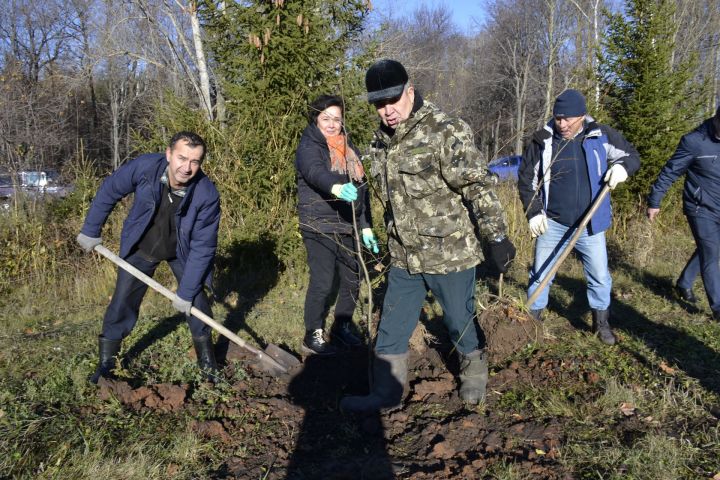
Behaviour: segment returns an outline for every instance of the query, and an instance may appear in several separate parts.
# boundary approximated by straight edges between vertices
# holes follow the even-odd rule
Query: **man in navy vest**
[[[693,303],[695,299],[692,289],[692,283],[700,270],[714,320],[720,320],[720,268],[718,264],[720,257],[720,107],[714,117],[709,118],[693,130],[682,137],[676,150],[661,171],[652,187],[648,200],[647,214],[651,222],[659,214],[662,199],[672,184],[682,175],[686,174],[683,195],[683,210],[687,218],[697,246],[696,252],[691,258],[677,283],[678,294],[684,299]]]
[[[612,190],[640,168],[639,155],[633,146],[616,130],[596,122],[587,113],[584,95],[570,88],[558,96],[553,107],[553,117],[544,128],[535,133],[525,150],[519,170],[518,190],[526,212],[532,237],[537,237],[534,264],[530,273],[528,296],[533,294],[576,229],[606,181]],[[593,330],[605,344],[613,345],[616,341],[609,325],[609,312],[612,281],[608,267],[605,233],[611,223],[611,209],[609,195],[603,201],[575,246],[582,261],[587,281],[587,299],[592,312]],[[548,302],[550,282],[530,308],[533,316],[539,320]]]
[[[212,343],[210,327],[189,313],[192,305],[207,315],[212,315],[209,300],[203,288],[210,285],[213,263],[216,251],[220,216],[220,201],[217,189],[200,168],[207,149],[200,135],[190,132],[179,132],[172,137],[165,153],[145,154],[123,165],[105,180],[99,189],[90,207],[77,241],[86,252],[91,252],[101,241],[101,230],[114,206],[126,196],[134,192],[134,201],[122,229],[119,256],[147,275],[152,276],[161,261],[167,261],[178,282],[178,287],[173,303],[175,308],[185,314],[193,339],[199,366],[209,381],[213,379],[217,368]],[[116,288],[103,320],[102,332],[99,338],[99,365],[90,380],[96,384],[101,377],[112,378],[122,339],[129,335],[136,323],[141,302],[148,286],[123,269],[118,269]]]

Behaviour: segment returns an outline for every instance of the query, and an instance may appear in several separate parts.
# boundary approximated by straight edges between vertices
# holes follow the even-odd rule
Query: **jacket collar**
[[[430,102],[424,100],[419,93],[416,93],[413,109],[409,117],[394,130],[394,134],[390,134],[393,132],[381,123],[380,128],[376,131],[376,135],[387,145],[390,143],[391,139],[401,140],[409,133],[427,116],[438,110],[436,106]]]
[[[162,192],[163,176],[166,175],[168,164],[165,154],[160,154],[161,159],[157,169],[154,173],[154,183],[158,188],[153,189],[156,196],[155,201],[159,201],[159,196]],[[184,190],[183,199],[180,206],[180,210],[187,208],[196,186],[205,175],[202,169],[200,169]]]

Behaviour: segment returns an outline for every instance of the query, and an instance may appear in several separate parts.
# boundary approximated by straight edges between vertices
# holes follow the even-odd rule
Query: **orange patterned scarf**
[[[362,182],[364,177],[364,170],[362,164],[353,149],[348,146],[345,136],[342,134],[326,138],[330,153],[331,170],[343,174],[348,174],[353,181]]]

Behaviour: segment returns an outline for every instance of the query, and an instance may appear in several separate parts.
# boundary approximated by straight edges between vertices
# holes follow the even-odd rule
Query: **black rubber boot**
[[[394,409],[400,406],[402,402],[404,388],[407,381],[407,365],[408,354],[378,354],[373,361],[373,377],[371,381],[371,390],[368,396],[349,396],[342,399],[340,403],[340,409],[347,413],[362,413],[367,414]]]
[[[195,348],[197,359],[197,364],[204,377],[205,380],[213,383],[217,380],[218,372],[218,368],[214,352],[211,335],[208,335],[200,337],[193,337],[193,343]]]
[[[353,332],[351,326],[351,322],[345,321],[340,321],[336,320],[330,331],[330,336],[332,340],[337,340],[342,344],[350,348],[354,348],[362,346],[362,341]]]
[[[601,310],[592,309],[592,331],[597,334],[602,342],[608,345],[614,345],[617,340],[611,330],[609,323],[609,309]]]
[[[484,401],[486,394],[486,387],[488,379],[488,366],[487,355],[484,350],[476,350],[467,355],[459,353],[460,365],[460,372],[459,376],[461,384],[459,393],[461,398],[464,402],[472,405],[476,405]]]
[[[530,316],[537,321],[542,321],[542,318],[544,309],[530,309],[529,312]]]
[[[90,382],[97,384],[101,377],[108,379],[115,379],[117,378],[112,371],[116,366],[116,359],[121,347],[122,340],[109,340],[100,335],[98,339],[99,362],[95,372],[90,378]]]
[[[337,353],[336,347],[325,340],[322,329],[316,329],[314,330],[307,330],[303,340],[302,349],[305,353],[320,355],[333,355]]]
[[[686,289],[676,285],[675,290],[679,298],[691,304],[696,304],[698,300],[694,293],[692,289]]]

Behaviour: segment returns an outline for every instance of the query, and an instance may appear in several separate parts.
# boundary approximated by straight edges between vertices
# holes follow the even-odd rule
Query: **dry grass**
[[[670,287],[694,247],[681,214],[667,215],[652,226],[641,217],[618,219],[608,238],[614,282],[613,321],[622,342],[608,349],[580,328],[588,322],[581,265],[571,257],[563,266],[551,293],[551,306],[544,326],[558,339],[546,348],[548,357],[580,359],[600,375],[597,385],[578,383],[519,391],[497,407],[540,419],[559,417],[570,421],[560,461],[578,478],[692,478],[720,468],[720,428],[708,411],[719,404],[720,325],[709,322],[706,313],[687,313],[670,297]],[[169,421],[161,415],[132,413],[111,402],[101,402],[85,380],[95,365],[95,340],[114,280],[114,269],[107,261],[80,253],[73,245],[79,223],[68,221],[52,236],[35,229],[24,233],[28,246],[54,238],[39,255],[56,256],[49,262],[38,257],[23,264],[28,276],[3,294],[0,318],[4,326],[0,340],[0,476],[50,478],[198,478],[208,475],[228,454],[220,444],[199,440],[186,429],[189,418],[181,414]],[[272,251],[228,268],[239,269],[214,314],[249,341],[274,342],[298,352],[304,328],[302,316],[307,273],[302,263],[274,272],[265,271]],[[148,294],[137,327],[124,348],[130,349],[144,338],[155,338],[130,364],[130,374],[147,382],[194,382],[189,333],[164,297]],[[499,189],[518,256],[505,281],[505,296],[522,305],[533,247],[513,184],[504,184]],[[5,242],[17,237],[23,218],[0,219],[0,232]],[[511,462],[486,473],[491,478],[525,478]],[[487,305],[497,285],[490,277],[478,283],[478,303]],[[106,243],[114,250],[123,212],[115,212],[107,229]],[[620,409],[620,404],[632,405],[636,412],[631,418],[642,432],[632,435]],[[157,278],[170,287],[175,282],[164,267]],[[431,319],[440,313],[430,304],[426,312]],[[355,320],[361,325],[363,312],[359,307]],[[699,307],[708,311],[704,297]]]

